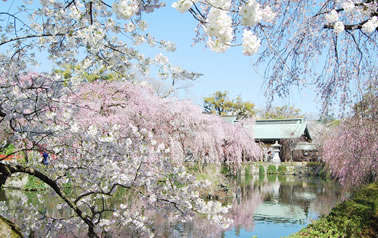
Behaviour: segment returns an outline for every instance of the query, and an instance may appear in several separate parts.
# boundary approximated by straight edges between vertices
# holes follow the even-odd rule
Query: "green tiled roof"
[[[311,137],[308,130],[307,125],[304,119],[300,118],[294,119],[276,119],[256,120],[256,122],[252,129],[255,139],[264,140],[287,139],[293,139],[298,138],[304,135],[311,141]],[[248,130],[248,125],[247,128]]]

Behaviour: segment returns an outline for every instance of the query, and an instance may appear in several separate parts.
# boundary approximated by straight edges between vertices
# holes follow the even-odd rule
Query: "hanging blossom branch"
[[[242,41],[243,53],[249,56],[260,52],[256,65],[264,63],[267,89],[266,94],[272,100],[277,96],[284,97],[289,94],[291,86],[301,87],[314,86],[322,103],[323,112],[327,113],[329,107],[338,101],[342,108],[345,108],[345,103],[352,100],[359,92],[355,91],[351,85],[368,85],[368,81],[377,77],[377,70],[375,61],[377,49],[376,38],[378,23],[377,1],[373,0],[359,1],[352,0],[340,1],[262,1],[254,0],[246,2],[242,1],[198,1],[180,0],[171,5],[181,12],[189,12],[200,23],[197,28],[195,42],[207,41],[207,46],[217,52],[224,52],[231,47],[238,44],[231,43]],[[318,57],[324,53],[326,57]],[[315,69],[312,65],[320,65]]]

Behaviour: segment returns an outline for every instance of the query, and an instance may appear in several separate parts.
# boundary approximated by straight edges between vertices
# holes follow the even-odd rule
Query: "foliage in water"
[[[251,172],[252,166],[253,165],[249,164],[247,166],[246,164],[245,171],[245,176],[247,177],[251,176]]]
[[[264,167],[261,165],[259,167],[259,175],[264,175],[265,171]]]

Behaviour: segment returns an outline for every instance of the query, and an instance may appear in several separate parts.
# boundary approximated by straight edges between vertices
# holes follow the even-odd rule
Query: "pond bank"
[[[321,217],[321,218],[300,231],[288,237],[291,238],[316,237],[355,237],[368,238],[377,237],[378,233],[378,182],[375,182],[364,187],[353,195],[351,199],[344,202],[332,209],[328,216]]]
[[[278,164],[266,162],[249,162],[243,164],[242,168],[240,171],[242,175],[248,174],[253,175],[257,175],[261,173],[270,174],[290,175],[305,176],[316,176],[327,177],[327,171],[323,163],[315,162],[282,162]]]

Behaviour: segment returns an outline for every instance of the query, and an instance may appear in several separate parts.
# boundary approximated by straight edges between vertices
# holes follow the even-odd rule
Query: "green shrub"
[[[249,163],[245,168],[245,175],[246,177],[251,176],[251,172],[250,174],[251,169],[251,165]]]
[[[230,175],[231,173],[231,169],[226,165],[222,165],[221,169],[220,173],[221,171],[221,174],[226,175]]]
[[[284,165],[279,165],[278,168],[277,172],[281,175],[282,175],[286,174],[287,170],[287,167]]]
[[[259,175],[264,175],[265,171],[264,167],[261,165],[259,167]]]
[[[276,166],[274,165],[269,165],[267,170],[267,174],[276,174],[277,172]]]

